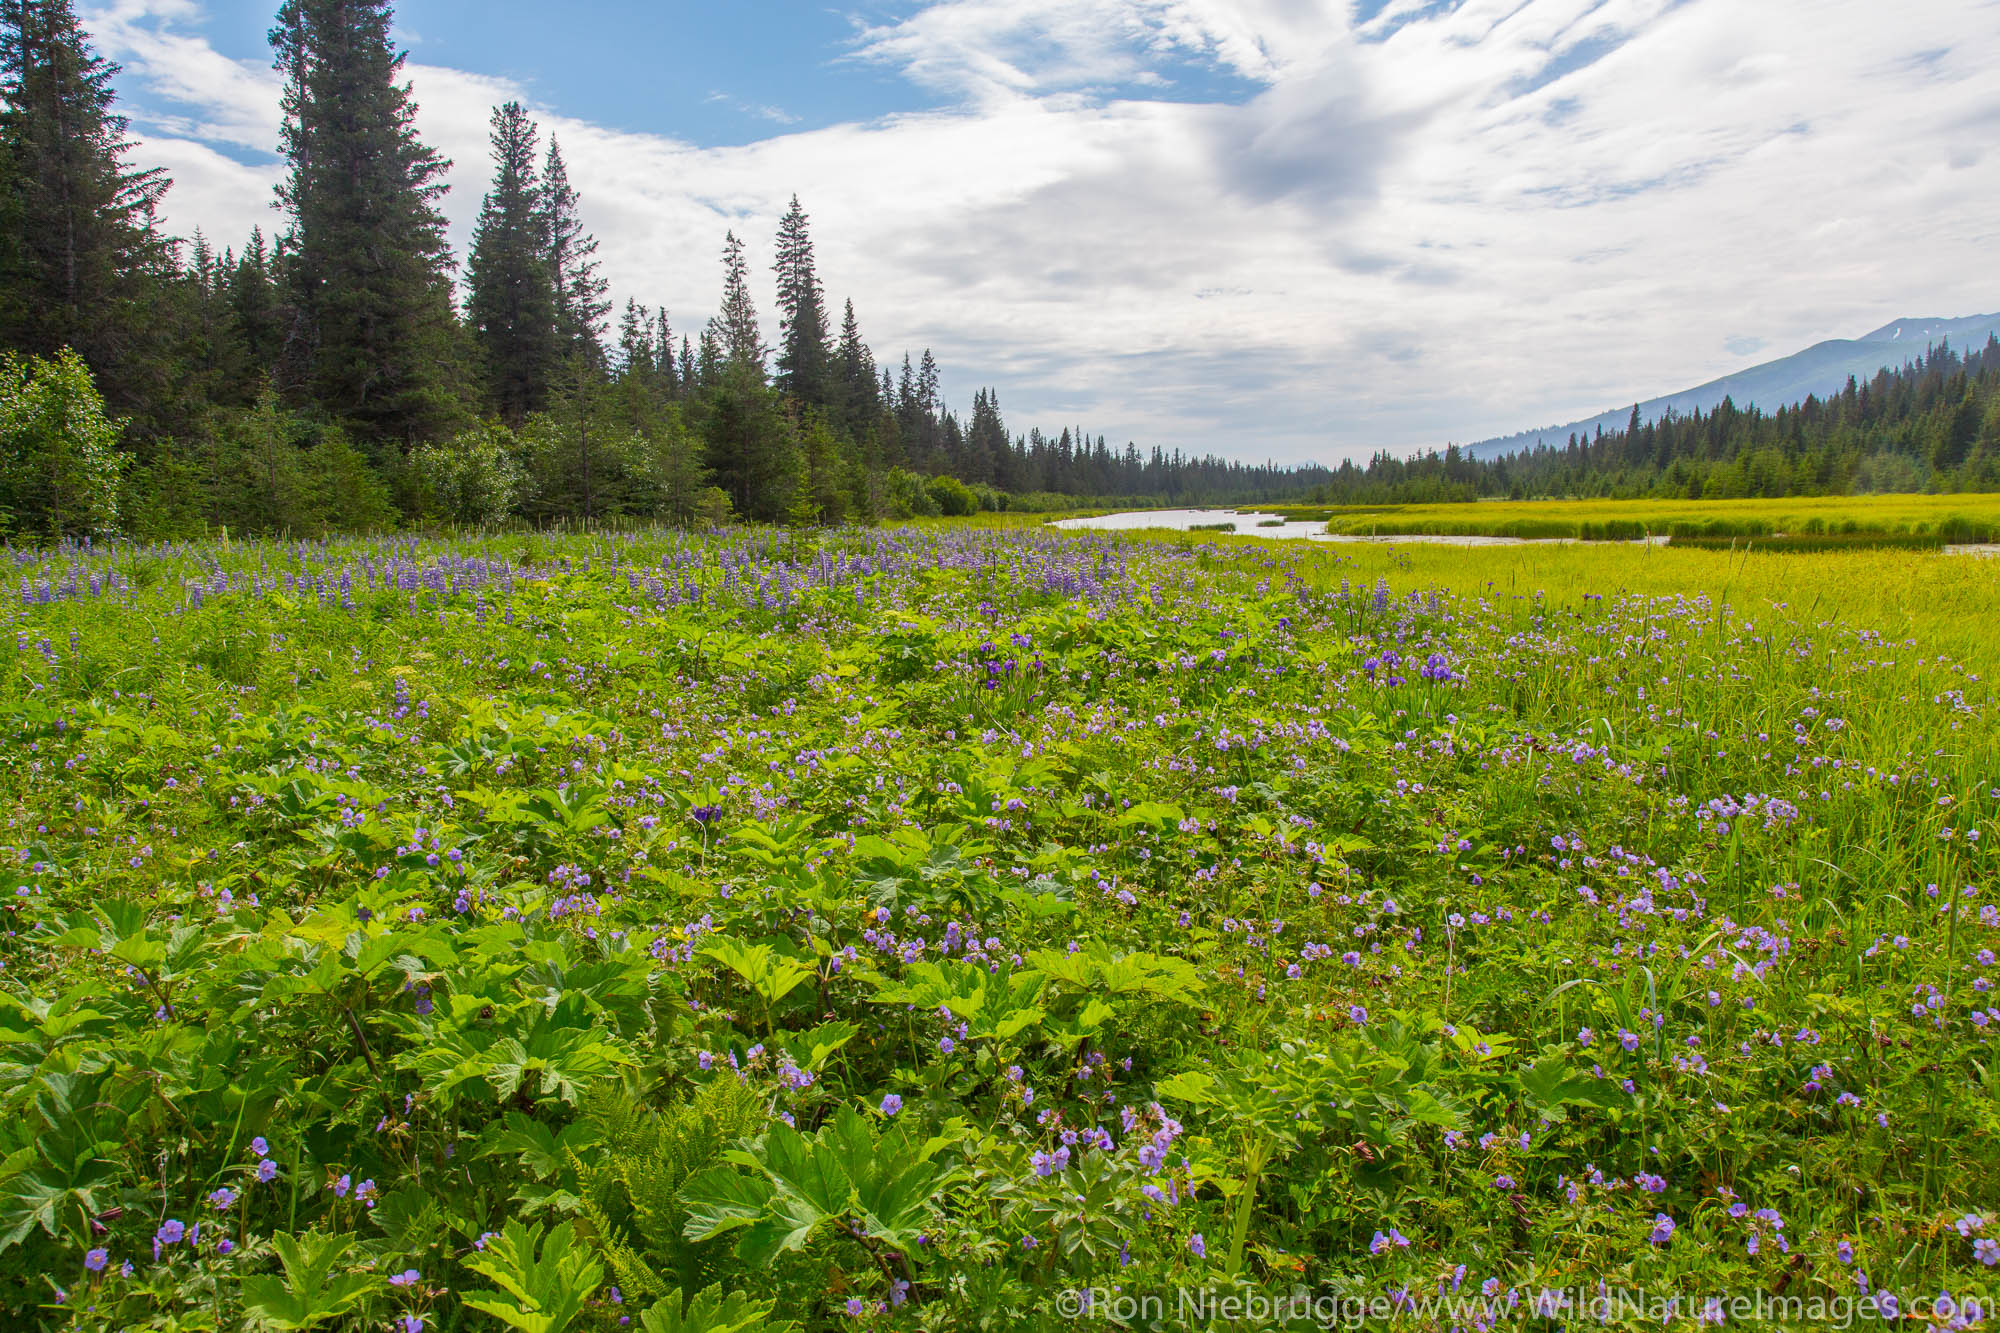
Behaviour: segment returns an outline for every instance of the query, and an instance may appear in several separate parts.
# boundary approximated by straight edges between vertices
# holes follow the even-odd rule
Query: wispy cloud
[[[1370,0],[936,0],[898,22],[861,27],[842,58],[898,72],[944,108],[703,149],[662,133],[622,132],[538,108],[563,145],[618,293],[667,304],[692,328],[714,304],[722,230],[734,227],[764,268],[777,218],[795,190],[810,210],[829,294],[853,299],[878,352],[934,347],[958,402],[992,382],[1015,423],[1081,421],[1112,436],[1258,457],[1319,458],[1499,433],[1692,384],[1742,364],[1737,345],[1784,350],[1909,313],[1964,313],[2000,305],[2000,288],[1969,287],[2000,240],[2000,159],[1964,127],[2000,125],[2000,36],[1977,0],[1910,0],[1891,15],[1869,0]],[[267,68],[226,60],[199,37],[194,0],[116,0],[87,14],[141,110],[142,155],[174,169],[169,220],[225,241],[269,220],[278,86]],[[471,71],[412,64],[423,134],[454,160],[449,210],[462,243],[485,186],[490,105],[535,91]],[[1245,90],[1227,101],[1178,100],[1155,91],[1206,67]]]
[[[722,91],[711,91],[706,98],[706,102],[726,105],[746,115],[778,125],[791,125],[799,122],[800,117],[777,106],[749,102]]]

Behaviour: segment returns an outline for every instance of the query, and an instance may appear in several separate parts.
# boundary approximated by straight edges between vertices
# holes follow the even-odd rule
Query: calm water
[[[1525,539],[1501,536],[1461,535],[1334,535],[1324,532],[1324,522],[1285,520],[1271,513],[1225,509],[1161,509],[1057,520],[1051,526],[1068,529],[1126,530],[1157,529],[1184,531],[1200,526],[1226,522],[1235,524],[1235,535],[1336,543],[1423,543],[1462,546],[1506,546],[1536,544],[1571,544],[1576,538]],[[2000,544],[1945,545],[1944,553],[1987,556],[2000,555]],[[1657,545],[1666,542],[1664,536],[1645,539]]]
[[[1325,533],[1323,521],[1290,521],[1269,513],[1220,509],[1159,509],[1059,520],[1050,525],[1061,528],[1111,530],[1160,529],[1185,531],[1199,526],[1227,522],[1234,523],[1236,535],[1281,539],[1297,539],[1334,543],[1378,543],[1406,542],[1469,546],[1481,546],[1567,543],[1574,539],[1525,539],[1497,536],[1457,535],[1334,535]]]

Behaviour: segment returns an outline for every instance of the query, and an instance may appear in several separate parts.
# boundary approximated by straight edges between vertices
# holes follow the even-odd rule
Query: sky
[[[1216,0],[858,0],[854,4],[406,0],[396,11],[423,137],[453,161],[445,207],[460,257],[491,172],[487,121],[496,103],[518,98],[560,142],[616,299],[666,307],[675,329],[694,333],[718,304],[725,232],[744,238],[771,338],[776,222],[795,193],[806,210],[833,314],[851,298],[865,337],[885,364],[930,347],[961,413],[981,385],[995,388],[1010,430],[1077,425],[1111,439],[1259,461],[1330,463],[1563,423],[1905,317],[2000,311],[2000,0]],[[140,164],[168,166],[167,228],[226,246],[277,228],[279,88],[266,41],[273,0],[78,0],[85,26],[114,61]]]

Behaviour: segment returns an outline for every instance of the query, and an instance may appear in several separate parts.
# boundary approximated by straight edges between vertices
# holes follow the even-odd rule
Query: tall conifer
[[[599,273],[596,238],[585,230],[578,212],[579,196],[569,181],[568,172],[557,141],[551,139],[542,174],[542,196],[548,252],[548,265],[555,292],[557,337],[562,356],[582,356],[588,365],[601,366],[604,360],[602,338],[610,306],[607,281]]]
[[[833,388],[824,295],[819,282],[806,216],[795,194],[778,231],[776,263],[777,299],[781,315],[781,339],[776,362],[780,389],[807,406],[825,406],[831,401]]]
[[[468,264],[467,314],[485,374],[489,406],[508,424],[517,430],[528,415],[546,408],[560,355],[557,294],[551,264],[549,221],[535,159],[537,130],[519,103],[511,101],[493,110],[491,139],[496,172],[475,227]]]
[[[112,79],[119,69],[93,52],[68,0],[0,0],[0,206],[0,345],[49,357],[67,345],[82,355],[116,411],[139,408],[149,385],[150,321],[140,307],[153,296],[153,279],[170,267],[168,249],[155,230],[155,205],[170,184],[163,169],[128,169],[127,120],[113,111]]]
[[[404,56],[390,45],[392,10],[388,0],[284,0],[271,35],[276,67],[286,78],[281,145],[291,168],[277,195],[291,222],[282,277],[295,313],[289,350],[294,387],[372,442],[408,445],[448,429],[460,413],[451,377],[456,351],[444,220],[438,208],[448,163],[418,138],[410,85],[401,81]]]
[[[741,240],[731,231],[726,234],[723,258],[725,277],[720,311],[709,322],[707,333],[713,340],[717,353],[723,360],[755,369],[760,380],[764,371],[766,354],[748,281],[748,271]]]

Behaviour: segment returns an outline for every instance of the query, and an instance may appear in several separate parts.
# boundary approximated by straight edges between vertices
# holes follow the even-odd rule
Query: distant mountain
[[[1947,340],[1958,350],[1975,350],[2000,333],[2000,313],[1952,319],[1932,318],[1901,318],[1857,339],[1826,340],[1786,358],[1761,364],[1684,391],[1639,402],[1642,420],[1657,421],[1670,407],[1678,416],[1712,409],[1728,397],[1739,407],[1754,405],[1767,411],[1841,390],[1850,375],[1866,381],[1884,366],[1899,367],[1906,361],[1920,359],[1931,346]],[[1630,404],[1584,420],[1482,441],[1467,448],[1474,457],[1492,457],[1534,447],[1538,441],[1559,448],[1571,434],[1592,435],[1600,425],[1607,431],[1622,429],[1630,422]]]

